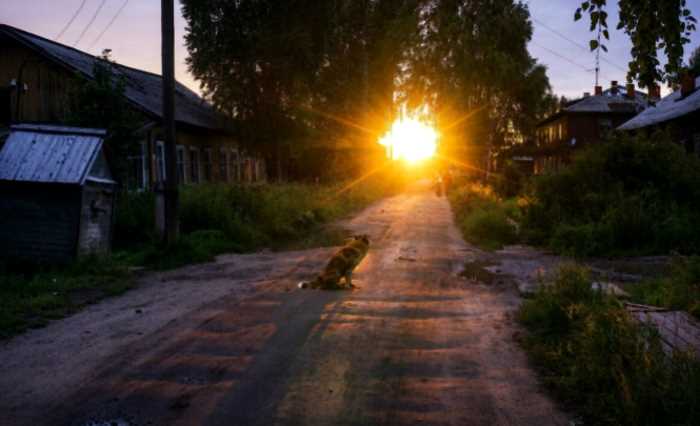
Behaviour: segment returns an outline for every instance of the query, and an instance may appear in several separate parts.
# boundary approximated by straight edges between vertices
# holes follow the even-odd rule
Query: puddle
[[[486,269],[487,267],[496,265],[495,263],[483,261],[464,262],[464,270],[459,274],[460,276],[473,281],[477,281],[489,285],[494,284],[498,279],[498,275]]]

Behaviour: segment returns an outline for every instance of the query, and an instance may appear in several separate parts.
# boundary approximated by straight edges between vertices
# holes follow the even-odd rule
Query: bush
[[[559,272],[553,282],[543,286],[534,298],[525,302],[519,311],[518,320],[530,330],[522,342],[534,361],[541,369],[545,381],[567,402],[577,407],[588,423],[597,424],[648,425],[665,424],[697,424],[700,420],[700,363],[691,355],[677,353],[670,355],[665,353],[656,330],[635,322],[617,300],[591,288],[591,281],[586,270],[575,265],[565,265]]]
[[[113,234],[113,247],[118,250],[145,244],[150,242],[155,236],[155,220],[154,203],[155,201],[153,193],[147,192],[124,192],[118,194],[115,207],[115,220]]]
[[[455,186],[449,197],[456,221],[466,240],[483,248],[492,250],[501,248],[505,245],[516,243],[518,239],[518,227],[517,222],[520,218],[520,207],[516,200],[503,201],[488,187],[466,183]]]
[[[692,253],[700,249],[700,160],[687,154],[664,133],[656,133],[650,137],[618,135],[607,142],[589,147],[575,157],[572,164],[553,174],[535,177],[527,196],[529,203],[525,209],[523,226],[530,242],[549,246],[556,251],[577,256],[666,253],[673,251]]]
[[[189,263],[211,260],[215,255],[226,252],[247,252],[265,247],[286,248],[294,241],[301,241],[304,248],[311,244],[337,244],[342,240],[337,232],[325,229],[324,225],[331,221],[338,219],[394,191],[398,184],[388,176],[381,174],[352,186],[342,185],[320,185],[295,183],[281,184],[247,185],[207,184],[181,187],[179,216],[181,235],[181,241],[166,250],[162,247],[152,231],[154,227],[153,195],[146,193],[123,194],[119,201],[115,229],[115,247],[127,252],[119,255],[131,263],[143,264],[160,269],[169,268]],[[327,234],[327,238],[323,236],[309,237],[318,234]]]

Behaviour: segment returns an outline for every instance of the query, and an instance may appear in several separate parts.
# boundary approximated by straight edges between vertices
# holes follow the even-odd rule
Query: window
[[[160,141],[157,141],[155,147],[156,171],[156,180],[159,182],[164,182],[166,178],[165,148],[164,142]]]
[[[229,172],[229,167],[228,150],[222,147],[219,151],[219,180],[227,183],[230,179]]]
[[[178,145],[176,148],[177,167],[178,183],[183,185],[185,182],[185,151],[184,146]]]
[[[196,148],[190,148],[190,183],[199,183],[200,179],[200,163],[199,150]]]
[[[0,125],[8,125],[12,121],[11,112],[11,92],[10,88],[0,88]]]
[[[211,182],[212,178],[212,152],[211,148],[205,148],[203,151],[202,165],[203,173],[203,181]]]
[[[139,151],[130,156],[127,157],[128,166],[127,173],[127,188],[130,190],[145,190],[148,186],[148,175],[146,149],[146,142],[139,143]]]

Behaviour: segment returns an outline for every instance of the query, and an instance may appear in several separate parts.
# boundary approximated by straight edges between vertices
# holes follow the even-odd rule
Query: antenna
[[[602,29],[601,25],[598,25],[597,42],[596,56],[595,77],[595,86],[599,86],[600,63],[601,38],[601,33]]]

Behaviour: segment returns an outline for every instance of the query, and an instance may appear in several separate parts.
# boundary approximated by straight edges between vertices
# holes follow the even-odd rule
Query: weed
[[[554,281],[543,286],[533,299],[525,301],[519,312],[519,321],[530,331],[522,341],[531,358],[540,368],[545,382],[566,402],[573,405],[591,424],[655,425],[660,424],[697,424],[700,420],[700,363],[689,355],[678,353],[669,356],[663,349],[656,330],[636,322],[616,299],[592,288],[587,270],[575,265],[565,265],[558,273]]]

